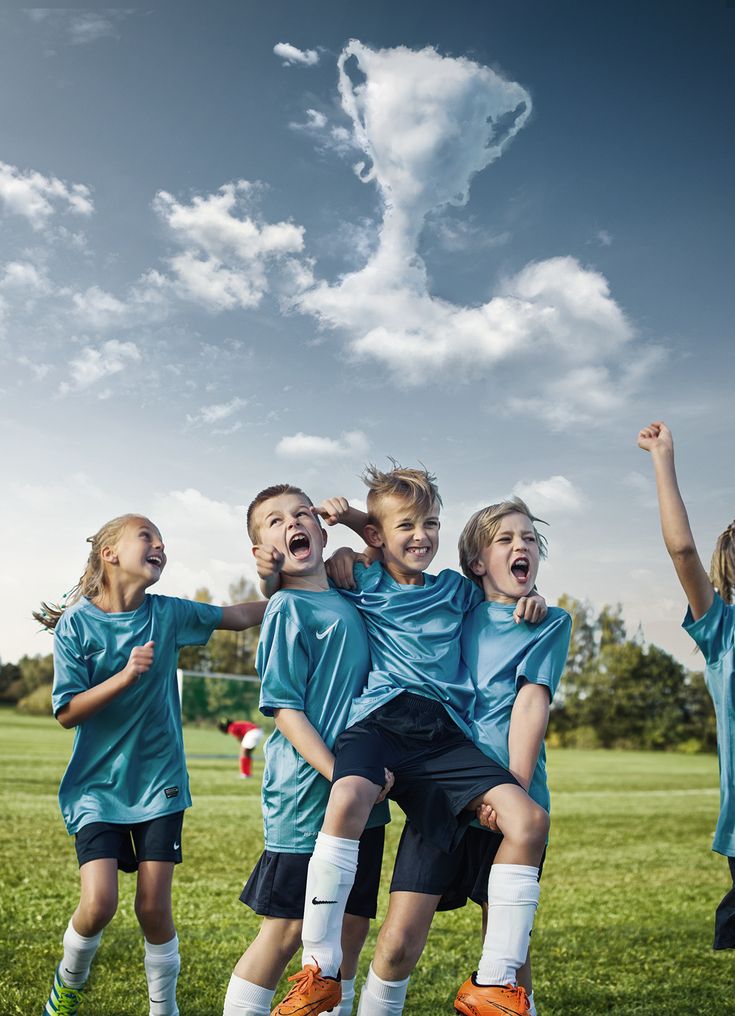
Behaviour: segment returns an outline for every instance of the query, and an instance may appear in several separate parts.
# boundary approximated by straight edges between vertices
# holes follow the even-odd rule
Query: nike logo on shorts
[[[177,851],[180,847],[180,841],[179,843],[178,841],[173,844],[173,850]]]
[[[335,621],[322,632],[317,631],[315,634],[317,639],[320,640],[324,639],[328,634],[336,628],[338,621]]]
[[[315,905],[331,904],[335,904],[338,902],[335,900],[318,900],[315,896],[312,900],[312,904]]]

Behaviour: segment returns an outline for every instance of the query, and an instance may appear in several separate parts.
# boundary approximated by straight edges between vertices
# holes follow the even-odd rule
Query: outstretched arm
[[[663,538],[690,606],[695,621],[705,614],[713,602],[714,592],[712,585],[699,557],[691,530],[685,506],[678,487],[675,469],[673,440],[671,432],[663,421],[657,421],[642,429],[638,436],[639,447],[651,453],[654,466]]]
[[[262,621],[266,605],[266,600],[244,602],[239,604],[224,606],[222,620],[218,628],[224,630],[241,631],[253,626],[259,625]]]
[[[347,499],[341,496],[326,499],[323,503],[312,508],[313,514],[323,519],[329,527],[341,523],[351,529],[359,536],[364,539],[364,528],[368,520],[367,514],[349,505]]]

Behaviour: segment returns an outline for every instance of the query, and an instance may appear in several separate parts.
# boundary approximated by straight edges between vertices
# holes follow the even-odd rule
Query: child
[[[312,501],[297,487],[282,484],[260,492],[248,508],[248,528],[256,559],[277,560],[282,587],[269,601],[261,630],[256,662],[261,681],[261,712],[275,717],[276,729],[265,747],[266,764],[262,788],[265,848],[242,893],[241,900],[263,917],[260,932],[235,966],[224,1002],[224,1016],[268,1016],[277,984],[298,946],[301,936],[308,864],[323,820],[334,763],[333,747],[337,735],[344,729],[353,698],[364,688],[369,668],[368,640],[362,620],[353,605],[329,587],[322,555],[327,536],[312,509]],[[331,1002],[342,1016],[351,1011],[358,958],[376,911],[385,825],[389,818],[387,803],[376,808],[360,840],[356,882],[346,905],[342,936],[344,952],[342,1006],[336,993]]]
[[[716,911],[714,949],[735,948],[735,607],[732,600],[735,587],[735,521],[718,537],[708,577],[698,554],[676,478],[672,435],[666,424],[659,420],[642,429],[638,436],[638,445],[652,454],[664,541],[689,604],[683,626],[702,651],[706,664],[705,679],[715,707],[720,775],[720,812],[713,843],[713,850],[727,857],[733,884]]]
[[[251,777],[252,771],[252,758],[254,750],[263,738],[263,731],[257,724],[247,721],[232,721],[227,718],[218,723],[219,731],[234,736],[240,743],[240,777],[247,779]]]
[[[75,1016],[103,930],[116,912],[118,870],[137,871],[136,914],[145,937],[145,965],[152,1016],[175,1016],[179,952],[171,905],[171,889],[174,865],[180,862],[183,812],[191,803],[184,753],[176,675],[177,653],[183,646],[205,644],[214,629],[241,630],[260,623],[266,605],[261,602],[222,607],[172,597],[147,595],[146,590],[157,582],[167,561],[158,527],[143,515],[127,514],[106,523],[89,541],[92,546],[84,573],[64,607],[43,606],[34,616],[54,633],[53,711],[62,726],[76,729],[71,758],[60,784],[59,801],[68,832],[75,835],[82,896],[63,937],[64,950],[45,1009],[47,1016]]]
[[[478,511],[466,525],[459,539],[460,564],[465,575],[483,589],[484,599],[464,618],[461,642],[463,663],[476,683],[477,693],[472,730],[474,744],[507,767],[536,803],[549,810],[543,739],[548,719],[549,706],[565,664],[572,622],[566,611],[552,607],[539,625],[515,624],[513,615],[518,600],[534,590],[540,557],[545,556],[545,541],[534,526],[535,518],[521,499],[514,498]],[[408,980],[422,951],[435,909],[453,909],[464,904],[468,897],[482,905],[486,919],[488,880],[498,878],[498,867],[490,874],[501,837],[473,825],[452,855],[445,855],[424,840],[409,821],[404,828],[394,869],[388,913],[379,934],[374,958],[360,998],[359,1016],[401,1016]],[[528,1011],[535,1016],[528,961],[519,971],[518,978],[528,996]],[[507,989],[505,1001],[511,1012],[514,995],[520,997],[519,989]],[[475,992],[472,978],[461,991]],[[492,913],[490,928],[498,916]]]
[[[359,608],[368,629],[372,666],[365,692],[354,702],[346,730],[336,742],[333,783],[323,825],[309,867],[303,930],[303,978],[272,1014],[283,1016],[302,1011],[314,1016],[329,1009],[339,991],[340,933],[344,905],[354,880],[358,842],[376,794],[381,789],[385,766],[397,775],[392,796],[430,842],[448,852],[457,845],[476,808],[487,803],[493,810],[504,836],[497,858],[506,867],[493,892],[493,903],[508,904],[502,924],[509,941],[500,951],[495,941],[486,941],[487,957],[482,961],[487,980],[474,991],[487,1012],[525,959],[538,896],[538,871],[548,831],[548,815],[528,797],[508,770],[488,758],[470,740],[475,690],[471,678],[459,668],[459,637],[463,615],[481,599],[476,585],[451,570],[435,576],[424,574],[438,549],[440,499],[434,478],[424,470],[396,468],[385,474],[372,467],[366,471],[368,519],[363,531],[368,544],[382,552],[382,563],[355,567],[355,591],[343,591]],[[459,996],[454,1004],[461,1013],[470,1011]],[[353,509],[343,515],[349,524],[357,524]],[[526,1013],[526,1006],[509,1011]]]

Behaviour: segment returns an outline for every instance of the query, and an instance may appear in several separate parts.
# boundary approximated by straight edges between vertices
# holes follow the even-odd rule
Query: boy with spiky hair
[[[255,665],[261,678],[260,710],[275,719],[276,729],[266,744],[262,794],[265,848],[239,897],[263,918],[258,935],[235,966],[225,998],[223,1016],[267,1016],[276,987],[301,938],[301,928],[308,863],[328,799],[334,761],[333,748],[336,737],[346,726],[352,699],[363,690],[370,664],[366,631],[357,610],[329,586],[322,555],[327,535],[313,511],[312,501],[300,488],[285,484],[270,487],[258,494],[248,509],[247,525],[256,558],[279,561],[281,589],[270,598],[262,623]],[[375,808],[356,848],[357,877],[347,904],[342,935],[346,984],[353,985],[359,954],[376,910],[385,823],[390,820],[386,803]],[[348,990],[345,1005],[351,1008],[352,996]]]
[[[316,509],[329,522],[344,521],[363,533],[368,544],[383,556],[371,566],[354,565],[354,590],[344,592],[359,608],[368,629],[372,666],[365,691],[355,700],[346,729],[336,743],[332,788],[324,822],[309,865],[303,929],[303,968],[301,978],[271,1016],[326,1013],[339,989],[340,933],[344,906],[354,879],[358,842],[375,797],[382,787],[386,767],[397,775],[392,795],[425,838],[446,853],[456,847],[477,808],[488,805],[504,837],[497,854],[505,868],[493,891],[505,906],[501,924],[508,941],[486,943],[493,970],[517,969],[524,962],[538,897],[538,871],[548,831],[548,813],[531,800],[510,771],[487,757],[470,741],[475,689],[470,674],[460,669],[459,636],[464,615],[482,599],[476,584],[448,569],[435,576],[425,573],[438,549],[441,502],[434,477],[425,470],[396,467],[386,473],[370,466],[366,473],[368,519],[337,498]],[[502,989],[491,984],[484,989],[489,1002],[483,1012],[528,1012],[527,1008],[491,1008]],[[514,611],[519,616],[537,614],[538,598],[522,598]],[[386,992],[396,985],[382,984]]]
[[[471,733],[477,746],[507,767],[530,796],[548,812],[550,801],[546,778],[544,736],[551,702],[563,671],[569,646],[571,619],[565,611],[552,607],[538,625],[515,624],[514,615],[518,600],[534,588],[540,559],[545,556],[546,542],[534,523],[539,521],[520,498],[513,498],[477,511],[466,525],[459,539],[460,564],[465,575],[483,590],[484,598],[465,618],[461,636],[462,664],[474,680],[477,694]],[[456,850],[448,857],[425,840],[411,822],[407,822],[400,842],[393,875],[388,913],[378,936],[375,954],[360,1000],[360,1016],[401,1016],[408,979],[422,952],[435,911],[463,907],[469,897],[484,908],[490,937],[504,929],[496,895],[487,914],[488,890],[503,872],[494,862],[501,837],[473,824]],[[454,1006],[459,1013],[535,1012],[528,961],[516,974],[512,968],[503,970],[485,966],[493,950],[484,950],[479,969],[461,988]],[[494,978],[504,985],[497,994],[495,1009],[483,996],[482,985]],[[403,993],[382,989],[385,984],[403,986]]]

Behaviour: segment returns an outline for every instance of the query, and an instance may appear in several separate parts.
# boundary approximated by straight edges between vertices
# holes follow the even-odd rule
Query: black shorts
[[[470,826],[458,847],[448,855],[423,839],[411,823],[407,822],[404,827],[396,858],[390,892],[410,892],[441,896],[436,910],[445,911],[460,908],[470,899],[479,905],[487,903],[489,874],[502,839],[502,835],[474,826]],[[546,854],[545,850],[539,869],[540,879]]]
[[[409,692],[404,692],[370,714],[365,720],[350,727],[339,736],[334,747],[336,759],[333,774],[333,783],[345,776],[358,775],[380,786],[384,783],[384,769],[388,767],[395,775],[395,783],[390,795],[427,840],[443,851],[450,852],[458,844],[474,815],[465,808],[471,801],[493,787],[503,784],[517,784],[515,778],[503,767],[489,758],[468,739],[453,721],[441,703]]]
[[[257,915],[290,919],[302,919],[304,913],[307,870],[312,854],[281,853],[265,850],[261,855],[240,896],[240,900],[252,909]],[[347,901],[345,913],[360,917],[374,918],[376,914],[385,832],[384,825],[365,830],[360,840],[355,881]]]
[[[733,885],[718,906],[715,917],[715,932],[713,948],[717,950],[735,948],[735,858],[727,857]]]
[[[116,859],[119,868],[126,872],[135,872],[140,861],[169,861],[177,864],[182,862],[181,840],[184,812],[179,811],[143,822],[129,825],[103,822],[96,822],[83,826],[75,836],[75,844],[79,866],[96,859]]]

